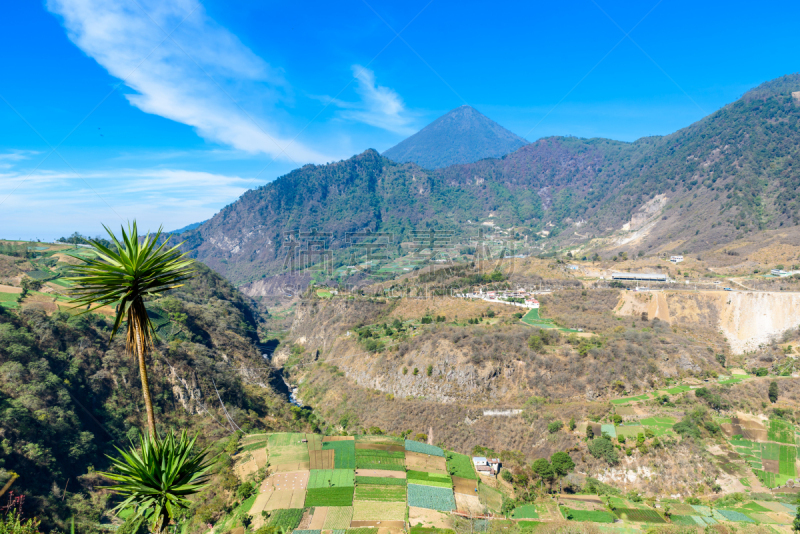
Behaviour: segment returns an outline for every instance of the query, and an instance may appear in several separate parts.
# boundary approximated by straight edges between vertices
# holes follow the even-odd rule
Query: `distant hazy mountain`
[[[413,162],[424,168],[433,169],[459,164],[471,163],[486,158],[499,158],[514,151],[527,144],[525,140],[496,123],[473,108],[465,105],[451,111],[433,122],[420,131],[384,152],[383,156],[400,163]]]
[[[175,234],[180,234],[186,232],[190,230],[193,230],[208,221],[200,221],[202,222],[193,223],[179,229],[170,232],[168,233]]]

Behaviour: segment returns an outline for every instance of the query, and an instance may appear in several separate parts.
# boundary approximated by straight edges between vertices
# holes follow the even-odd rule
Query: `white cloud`
[[[276,104],[287,97],[288,86],[280,73],[256,55],[234,35],[211,19],[197,0],[47,0],[48,9],[61,17],[70,39],[84,52],[137,93],[126,96],[130,103],[145,112],[162,116],[194,127],[202,138],[252,153],[262,153],[293,161],[299,164],[324,162],[333,159],[290,139],[278,126]],[[247,111],[247,108],[265,110],[257,115]]]
[[[116,169],[109,171],[82,172],[80,177],[71,172],[38,170],[29,175],[23,172],[0,173],[0,219],[1,237],[56,238],[76,230],[93,234],[101,231],[101,222],[111,226],[127,220],[137,219],[143,229],[155,229],[162,225],[169,230],[209,218],[225,205],[262,182],[258,179],[196,171],[157,168],[153,169]]]
[[[356,91],[361,98],[360,102],[348,102],[331,98],[332,103],[343,110],[339,115],[343,118],[363,123],[402,135],[411,135],[417,131],[412,125],[416,119],[407,109],[400,95],[389,87],[377,85],[374,72],[359,65],[352,65],[352,72],[357,82]]]

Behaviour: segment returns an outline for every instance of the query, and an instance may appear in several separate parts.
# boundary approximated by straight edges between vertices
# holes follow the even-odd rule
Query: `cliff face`
[[[674,291],[638,293],[623,291],[616,311],[620,315],[637,316],[646,311],[650,318],[656,318],[674,324],[699,324],[718,329],[722,332],[730,347],[732,353],[737,355],[756,350],[761,346],[779,340],[785,332],[796,329],[800,323],[800,294],[785,292],[751,292],[738,290],[729,292],[723,291]]]

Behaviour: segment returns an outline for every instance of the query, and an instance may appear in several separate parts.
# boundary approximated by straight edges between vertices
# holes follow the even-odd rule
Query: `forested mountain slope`
[[[601,246],[645,248],[672,243],[679,250],[698,251],[763,230],[797,227],[800,139],[800,75],[795,74],[761,85],[735,102],[690,126],[668,136],[644,138],[631,144],[603,139],[547,138],[525,146],[505,157],[428,171],[412,163],[398,164],[370,150],[345,161],[319,166],[308,165],[244,195],[200,227],[183,235],[194,255],[238,285],[282,271],[287,250],[280,247],[284,231],[316,229],[334,234],[333,247],[341,246],[344,232],[365,229],[405,232],[438,225],[464,232],[467,222],[491,219],[496,225],[513,226],[532,235],[546,228],[549,233],[542,247],[587,243],[593,238],[617,234],[621,236]]]
[[[524,139],[509,131],[471,107],[464,105],[449,112],[436,120],[415,134],[382,153],[385,157],[401,163],[412,162],[424,168],[435,169],[457,164],[471,163],[486,158],[498,158],[510,153],[527,144]]]
[[[76,316],[62,311],[49,315],[34,307],[10,310],[0,306],[0,472],[4,483],[13,471],[20,476],[10,489],[27,496],[24,513],[41,517],[47,532],[57,527],[66,532],[66,519],[75,516],[78,532],[93,532],[109,496],[92,490],[104,482],[91,472],[108,468],[107,454],[115,454],[114,446],[123,447],[136,437],[145,420],[137,363],[124,353],[124,327],[113,342],[109,342],[111,318],[95,314]],[[196,279],[149,305],[161,341],[149,359],[150,384],[159,430],[178,429],[201,433],[201,441],[208,443],[233,432],[222,411],[216,389],[235,422],[244,429],[284,429],[290,412],[288,404],[269,387],[270,374],[252,340],[258,321],[247,301],[231,284],[201,265]]]

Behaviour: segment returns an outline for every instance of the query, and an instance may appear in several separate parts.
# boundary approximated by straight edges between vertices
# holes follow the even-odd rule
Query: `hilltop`
[[[436,120],[415,134],[384,152],[383,156],[400,163],[412,162],[426,169],[435,169],[453,165],[470,163],[487,158],[499,158],[514,151],[527,144],[525,140],[509,131],[471,107],[464,105],[449,112]]]

